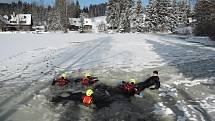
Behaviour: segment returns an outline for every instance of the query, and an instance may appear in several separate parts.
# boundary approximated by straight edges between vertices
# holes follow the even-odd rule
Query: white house
[[[80,20],[80,18],[69,18],[69,21],[70,25],[79,26],[81,25]]]
[[[11,14],[11,19],[9,20],[9,24],[12,25],[25,25],[30,26],[32,24],[32,20],[30,19],[32,19],[31,14],[17,14],[15,17],[14,13],[12,16]]]
[[[81,25],[81,21],[80,18],[69,18],[69,22],[70,26],[69,24],[69,29],[74,31],[78,31]],[[84,31],[91,31],[92,29],[92,24],[93,26],[92,21],[92,19],[88,18],[84,18],[84,24],[83,22],[84,27]]]
[[[89,31],[87,32],[92,31],[92,25],[93,27],[92,19],[88,18],[84,18],[84,31]]]
[[[80,18],[69,18],[69,29],[73,31],[78,31],[78,30],[81,25]]]
[[[16,16],[14,12],[10,17],[8,17],[4,16],[8,19],[7,22],[8,20],[7,25],[7,30],[31,30],[32,26],[32,18],[31,14],[17,14]]]

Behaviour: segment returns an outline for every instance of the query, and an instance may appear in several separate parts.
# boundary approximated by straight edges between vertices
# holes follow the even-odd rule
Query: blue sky
[[[79,0],[81,7],[85,6],[89,6],[91,4],[96,4],[103,3],[109,0]],[[50,4],[54,4],[54,2],[55,0],[42,0],[46,5]],[[0,0],[0,2],[9,3],[11,3],[13,1],[19,1],[17,0]],[[23,0],[21,1],[26,1],[30,2],[34,1],[42,1],[41,0],[39,0]],[[144,7],[148,2],[148,0],[143,0]]]

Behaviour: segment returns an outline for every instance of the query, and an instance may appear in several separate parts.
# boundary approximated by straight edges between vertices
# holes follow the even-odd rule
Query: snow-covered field
[[[215,51],[214,42],[204,38],[195,38],[167,35],[141,34],[81,34],[73,32],[68,34],[58,33],[46,33],[42,34],[22,33],[0,33],[0,120],[17,121],[34,121],[83,120],[81,121],[90,120],[129,120],[135,121],[144,120],[152,120],[203,121],[211,121],[215,120],[215,95],[214,91],[215,79]],[[161,84],[161,88],[157,91],[146,90],[143,98],[132,98],[128,101],[119,101],[114,102],[109,106],[99,110],[89,109],[81,105],[71,101],[66,104],[52,105],[47,98],[50,87],[51,79],[61,71],[66,71],[72,74],[77,73],[92,72],[104,83],[108,85],[116,85],[122,80],[127,80],[134,78],[142,81],[150,75],[153,70],[157,70],[160,72]]]

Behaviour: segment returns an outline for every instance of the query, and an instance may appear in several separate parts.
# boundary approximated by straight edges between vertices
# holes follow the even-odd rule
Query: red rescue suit
[[[90,79],[86,77],[82,79],[82,84],[85,86],[89,85],[89,83]]]
[[[92,103],[92,97],[90,96],[84,96],[83,99],[83,104],[87,106],[91,105]]]
[[[56,81],[57,85],[61,87],[65,86],[70,82],[66,79],[59,79],[57,80]]]
[[[123,85],[123,90],[124,92],[128,92],[128,93],[132,92],[134,88],[134,84],[127,82],[126,81]]]
[[[82,85],[86,86],[94,84],[98,81],[100,81],[95,77],[85,77],[84,79],[83,77],[81,84],[82,82]]]

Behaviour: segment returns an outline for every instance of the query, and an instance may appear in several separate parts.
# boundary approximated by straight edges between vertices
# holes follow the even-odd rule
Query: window
[[[20,21],[20,23],[26,23],[26,21]]]
[[[15,21],[10,21],[10,23],[18,23]]]

